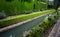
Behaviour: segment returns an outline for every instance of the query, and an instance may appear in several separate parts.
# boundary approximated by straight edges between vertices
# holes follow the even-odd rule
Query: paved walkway
[[[60,37],[60,17],[57,21],[57,22],[53,28],[51,32],[48,37]]]

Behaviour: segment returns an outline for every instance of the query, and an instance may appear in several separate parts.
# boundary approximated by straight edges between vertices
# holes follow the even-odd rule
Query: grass
[[[40,12],[36,12],[29,14],[25,14],[20,16],[20,15],[10,17],[0,20],[0,28],[3,27],[15,24],[26,20],[31,19],[35,17],[43,15],[54,11],[55,10],[51,11],[53,10],[48,10]]]

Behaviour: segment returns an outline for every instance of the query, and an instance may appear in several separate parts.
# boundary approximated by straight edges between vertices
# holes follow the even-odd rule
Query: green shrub
[[[46,4],[40,3],[36,0],[32,1],[34,0],[27,0],[29,1],[25,0],[0,0],[0,13],[3,9],[4,10],[6,14],[10,16],[15,15],[24,14],[24,11],[29,10],[34,11],[32,10],[36,10],[35,9],[37,10],[44,9],[46,8]],[[36,8],[34,9],[34,7],[34,2],[36,6]],[[26,1],[27,1],[27,2],[26,3]]]
[[[60,18],[60,12],[59,10],[58,15]]]
[[[6,0],[7,2],[11,2],[13,0]]]
[[[52,22],[57,22],[53,20],[57,19],[54,17],[57,15],[53,14],[55,15],[52,14],[52,16],[50,16],[43,21],[44,22],[39,23],[39,25],[38,25],[32,29],[34,34],[35,35],[34,36],[38,37],[39,35],[39,37],[49,28],[55,23]],[[31,35],[27,36],[30,37],[28,36],[32,37],[33,35]]]

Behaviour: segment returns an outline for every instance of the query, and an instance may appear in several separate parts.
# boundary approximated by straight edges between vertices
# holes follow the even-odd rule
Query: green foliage
[[[25,2],[29,2],[29,3],[33,0],[20,0],[23,2],[24,1]]]
[[[37,9],[35,10],[43,9],[41,8],[45,9],[46,7],[46,5],[42,3],[40,3],[36,0],[32,1],[34,0],[28,0],[28,3],[27,1],[26,3],[27,0],[0,0],[0,13],[3,9],[7,15],[12,16],[10,15],[15,15],[24,14],[24,11],[28,10],[33,11],[33,10]],[[34,9],[34,7],[34,2],[36,6],[36,8]]]
[[[13,0],[6,0],[7,2],[11,2]]]
[[[48,5],[37,1],[35,1],[35,10],[37,10],[44,9],[42,10],[46,9],[47,6]]]
[[[45,2],[47,0],[42,0],[40,1]]]
[[[57,15],[53,14],[51,15],[53,16],[50,16],[43,21],[44,22],[39,23],[39,25],[38,25],[32,29],[33,35],[31,35],[32,33],[26,35],[30,35],[27,37],[34,37],[32,36],[41,37],[42,34],[50,27],[55,23],[53,22],[57,22],[53,20],[56,20],[56,18],[53,18]]]
[[[60,12],[58,14],[60,17]]]
[[[54,12],[51,10],[46,10],[48,11],[38,12],[37,12],[29,14],[21,15],[9,17],[5,19],[1,20],[0,21],[0,27],[4,27],[7,26],[18,23],[19,22],[21,22],[32,18],[42,15],[46,14],[50,12]]]

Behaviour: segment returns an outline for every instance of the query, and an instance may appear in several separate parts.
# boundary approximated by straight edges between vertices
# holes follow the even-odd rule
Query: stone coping
[[[45,16],[50,14],[52,13],[48,13],[43,15],[30,19],[25,21],[15,24],[5,27],[0,29],[0,33],[1,32],[14,28],[18,26],[22,26],[20,25],[27,23],[36,19],[40,17]]]

